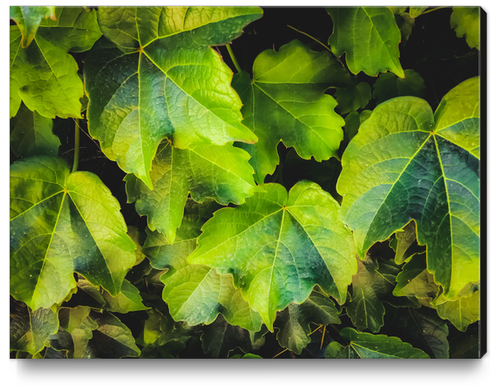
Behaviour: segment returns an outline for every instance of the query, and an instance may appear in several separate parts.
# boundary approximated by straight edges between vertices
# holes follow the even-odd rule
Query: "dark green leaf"
[[[364,108],[369,102],[371,98],[371,88],[368,83],[362,82],[356,85],[344,88],[338,88],[335,94],[335,97],[339,105],[339,110],[341,114],[344,114]]]
[[[16,22],[22,34],[22,48],[26,48],[31,43],[42,20],[48,17],[55,18],[55,7],[51,6],[10,6],[10,18]]]
[[[423,97],[425,93],[424,92],[425,86],[424,81],[420,75],[416,71],[409,69],[405,71],[405,78],[399,78],[393,74],[389,73],[384,74],[380,74],[378,79],[375,83],[373,87],[374,88],[373,95],[376,100],[378,105],[383,102],[389,99],[400,96],[412,96]]]

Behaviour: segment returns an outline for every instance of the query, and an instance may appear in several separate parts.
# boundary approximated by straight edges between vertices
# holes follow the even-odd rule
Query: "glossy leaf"
[[[10,290],[13,297],[23,301],[33,309],[47,308],[62,301],[76,285],[73,275],[74,271],[81,273],[94,285],[102,286],[114,295],[119,292],[126,272],[135,262],[135,246],[126,233],[127,229],[117,201],[98,177],[91,173],[81,172],[70,173],[67,164],[59,158],[43,156],[19,160],[10,167],[10,252]]]
[[[338,88],[335,94],[335,97],[339,105],[339,110],[341,114],[344,114],[364,108],[369,102],[371,98],[371,88],[368,83],[362,82],[358,84],[350,87],[342,88]]]
[[[77,73],[78,65],[72,56],[66,52],[88,50],[101,35],[96,20],[96,11],[86,12],[80,7],[66,9],[57,7],[56,14],[60,17],[55,21],[43,21],[40,26],[32,43],[26,48],[21,47],[21,33],[14,25],[10,28],[10,117],[15,116],[20,106],[22,100],[31,111],[36,111],[41,115],[48,118],[54,118],[58,116],[62,118],[80,117],[81,106],[80,99],[83,95],[83,84]]]
[[[22,36],[21,47],[26,48],[32,41],[42,20],[49,17],[55,18],[54,7],[52,6],[10,6],[10,18],[15,21],[21,32]]]
[[[259,313],[271,332],[276,311],[283,309],[292,302],[301,303],[309,296],[316,283],[327,293],[333,296],[341,303],[345,301],[347,288],[356,270],[354,247],[350,232],[339,219],[339,204],[316,184],[308,181],[300,181],[288,192],[279,184],[267,184],[263,186],[265,193],[257,193],[244,204],[236,208],[225,208],[215,212],[214,216],[202,228],[203,232],[198,241],[198,248],[187,258],[191,264],[204,264],[217,269],[219,274],[232,273],[234,278],[234,285],[242,289],[244,299],[248,301],[251,307]]]
[[[103,40],[92,49],[86,60],[85,70],[86,88],[89,98],[88,116],[90,135],[101,142],[101,149],[109,159],[116,161],[125,172],[134,174],[145,182],[148,187],[152,187],[149,171],[159,143],[166,137],[178,148],[191,148],[197,144],[211,144],[220,145],[234,141],[256,142],[257,137],[241,124],[240,99],[230,85],[232,74],[219,55],[209,46],[226,44],[240,35],[244,26],[262,16],[262,9],[254,7],[99,7],[99,23],[104,36],[111,41]]]
[[[410,96],[423,97],[425,93],[425,86],[424,81],[420,75],[415,71],[408,68],[405,72],[405,78],[399,78],[390,73],[380,74],[378,79],[375,83],[373,87],[374,88],[373,95],[376,99],[377,105],[389,99],[400,96]]]
[[[267,50],[258,55],[253,66],[253,79],[245,71],[234,75],[233,86],[238,92],[243,102],[242,112],[244,117],[244,124],[258,136],[259,140],[255,145],[238,144],[252,156],[250,162],[257,174],[256,179],[259,184],[263,184],[265,176],[273,173],[279,161],[277,146],[281,140],[286,147],[294,147],[300,157],[307,159],[314,157],[316,161],[326,160],[336,155],[342,136],[343,119],[333,111],[337,103],[332,96],[323,94],[328,87],[335,86],[349,85],[353,82],[348,72],[328,51],[314,52],[297,39],[280,47],[279,51]]]
[[[22,104],[16,116],[10,120],[10,143],[12,150],[17,157],[24,157],[40,155],[49,155],[56,156],[61,143],[59,138],[53,132],[53,123],[52,119],[46,118],[35,112],[30,111],[26,106]]]
[[[44,349],[50,335],[56,333],[59,327],[57,314],[50,309],[43,308],[33,311],[24,304],[17,302],[11,302],[10,325],[10,350],[15,350],[28,352],[29,354],[34,355]]]
[[[342,218],[353,231],[360,258],[364,257],[367,251],[375,242],[388,239],[393,232],[401,230],[409,221],[416,220],[419,244],[427,246],[428,270],[435,275],[435,281],[443,286],[445,294],[450,298],[454,297],[470,282],[480,281],[479,258],[480,209],[479,194],[479,78],[471,78],[454,88],[443,98],[434,116],[426,101],[413,97],[398,97],[379,105],[361,126],[359,132],[349,144],[341,159],[343,168],[338,181],[337,189],[344,197],[341,208]]]
[[[300,304],[292,303],[283,311],[278,314],[277,320],[274,326],[279,329],[276,336],[278,341],[281,346],[299,355],[311,340],[310,336],[311,332],[310,323],[314,323],[319,325],[340,324],[341,322],[338,316],[338,311],[333,301],[318,291],[313,290],[307,300]]]
[[[220,312],[231,325],[238,325],[251,331],[259,331],[262,323],[261,319],[257,312],[253,311],[243,298],[240,289],[235,289],[232,275],[228,274],[219,275],[215,269],[202,265],[187,263],[187,257],[195,248],[198,234],[205,219],[210,217],[215,204],[207,203],[208,210],[192,203],[188,207],[186,218],[183,228],[178,230],[176,242],[171,246],[165,236],[157,232],[149,232],[145,243],[144,250],[154,268],[169,271],[160,277],[165,286],[162,295],[163,300],[168,304],[170,313],[173,319],[177,321],[185,321],[190,325],[211,324]]]
[[[88,344],[87,349],[90,354],[84,357],[91,358],[109,358],[136,357],[140,355],[140,350],[136,345],[130,329],[115,316],[109,312],[104,312],[100,314],[93,311],[90,314],[90,318],[98,325],[97,329],[93,331],[93,337]]]
[[[328,41],[334,53],[340,57],[346,51],[346,60],[350,71],[357,75],[361,70],[368,75],[375,77],[380,72],[390,71],[400,77],[404,78],[404,73],[399,60],[399,52],[398,45],[401,39],[401,35],[395,21],[394,15],[391,10],[386,7],[337,7],[339,8],[326,8],[334,23],[334,30]]]
[[[385,308],[382,301],[390,301],[396,305],[390,296],[395,286],[395,280],[396,276],[399,271],[398,267],[391,261],[386,262],[381,259],[375,259],[367,256],[363,261],[357,260],[358,266],[358,270],[352,281],[352,299],[346,306],[347,313],[357,330],[362,331],[367,329],[374,333],[378,332],[384,323]]]
[[[480,51],[480,7],[453,7],[453,10],[450,21],[451,27],[455,29],[456,36],[460,38],[464,36],[466,37],[466,42],[470,48],[476,48]]]
[[[449,329],[447,323],[439,318],[436,311],[425,307],[421,307],[417,309],[408,307],[398,309],[396,317],[392,320],[395,328],[393,331],[405,341],[410,342],[415,346],[421,349],[433,358],[442,359],[449,359],[449,344],[447,338],[449,333]]]
[[[236,204],[242,204],[246,198],[252,195],[257,189],[253,179],[253,169],[248,163],[249,156],[244,150],[236,148],[229,144],[223,146],[207,145],[202,145],[189,149],[179,149],[173,146],[167,141],[163,141],[158,150],[152,165],[150,175],[153,191],[134,175],[125,176],[128,202],[136,202],[136,209],[140,215],[148,215],[148,226],[152,231],[157,230],[164,234],[170,243],[174,242],[177,228],[181,225],[184,208],[189,192],[195,201],[202,202],[206,197],[213,198],[222,205],[226,205],[232,202]]]
[[[325,358],[348,359],[425,359],[430,357],[423,351],[413,347],[408,343],[402,341],[398,338],[379,334],[375,335],[367,333],[363,333],[347,327],[341,330],[340,335],[349,345],[344,347],[337,342],[330,343],[325,352]]]
[[[454,300],[448,300],[443,296],[441,296],[434,301],[434,304],[438,314],[443,319],[447,319],[459,330],[464,332],[470,324],[474,323],[480,319],[480,292],[476,286],[475,292],[466,297],[459,297]]]
[[[402,296],[415,297],[420,300],[423,300],[425,305],[428,305],[430,301],[436,298],[439,291],[439,286],[434,281],[433,275],[428,272],[426,268],[426,258],[425,254],[411,256],[413,257],[403,266],[402,272],[399,273],[396,278],[397,284],[393,291],[394,296]]]

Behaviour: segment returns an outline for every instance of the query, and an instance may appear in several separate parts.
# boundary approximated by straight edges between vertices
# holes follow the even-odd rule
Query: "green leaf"
[[[85,12],[81,7],[66,9],[57,7],[56,12],[59,17],[58,21],[43,21],[40,26],[32,43],[26,48],[21,47],[21,33],[15,26],[11,26],[10,33],[10,117],[15,116],[22,100],[31,111],[35,111],[46,118],[54,118],[58,116],[62,118],[80,118],[81,105],[80,100],[83,95],[83,84],[77,73],[78,66],[74,58],[66,52],[88,50],[101,35],[96,20],[96,11]],[[76,15],[76,22],[71,22]]]
[[[195,201],[202,202],[206,197],[213,198],[222,205],[226,205],[231,202],[238,205],[243,203],[246,197],[251,196],[257,189],[253,179],[253,168],[248,164],[249,156],[244,150],[236,148],[231,143],[222,146],[206,145],[196,146],[190,149],[179,149],[164,140],[158,149],[149,175],[154,188],[151,190],[132,174],[125,177],[127,194],[129,203],[136,201],[136,209],[140,215],[148,215],[148,226],[152,231],[156,229],[163,233],[170,243],[174,242],[177,228],[181,225],[184,208],[189,192]]]
[[[360,114],[356,111],[350,112],[345,119],[345,124],[344,129],[347,141],[350,141],[357,134],[360,124],[364,122],[370,116],[372,112],[369,110],[363,110]]]
[[[260,356],[255,354],[249,353],[247,353],[242,356],[239,354],[233,355],[235,356],[230,357],[230,359],[264,359]]]
[[[447,338],[449,331],[447,324],[439,318],[435,310],[430,309],[426,307],[421,307],[418,309],[409,307],[397,309],[396,315],[392,320],[392,327],[389,331],[403,340],[411,343],[418,348],[422,349],[425,353],[429,354],[431,358],[444,359],[449,359],[449,344]]]
[[[443,319],[447,319],[459,330],[463,332],[466,331],[467,327],[480,319],[480,292],[478,286],[470,285],[474,292],[470,295],[466,297],[459,297],[454,300],[449,300],[444,296],[442,295],[433,302],[439,316]]]
[[[251,344],[250,333],[249,331],[238,326],[233,326],[226,322],[226,321],[221,314],[213,323],[202,328],[203,332],[201,338],[203,350],[205,355],[214,358],[227,358],[230,352],[234,349],[238,347],[244,352],[247,352],[251,350]]]
[[[191,264],[204,264],[217,269],[220,274],[233,273],[235,287],[242,288],[244,298],[261,316],[270,331],[277,311],[283,309],[292,302],[301,303],[306,300],[316,283],[327,293],[333,296],[341,303],[345,302],[347,289],[356,270],[355,255],[351,233],[339,219],[339,204],[316,184],[308,181],[301,181],[290,190],[289,195],[280,184],[267,184],[263,186],[265,193],[257,193],[244,204],[236,208],[225,208],[215,212],[214,217],[202,227],[203,232],[198,241],[198,248],[187,258]]]
[[[399,52],[398,45],[401,39],[401,35],[395,21],[394,15],[391,10],[386,7],[337,7],[339,8],[326,8],[334,23],[334,30],[328,41],[334,53],[339,57],[346,51],[346,59],[349,70],[355,74],[363,71],[368,75],[374,77],[380,72],[390,71],[400,77],[404,78],[404,73],[399,60]]]
[[[434,281],[433,275],[428,272],[426,268],[426,254],[418,254],[411,257],[411,259],[404,265],[402,270],[396,277],[397,284],[393,291],[394,296],[402,296],[415,297],[420,300],[424,301],[424,304],[428,305],[430,301],[436,298],[439,291],[439,286]]]
[[[10,120],[10,143],[12,150],[17,157],[26,157],[40,155],[57,155],[58,149],[61,144],[58,136],[54,135],[52,130],[53,126],[53,120],[43,117],[36,112],[30,111],[26,106],[22,104],[16,116]]]
[[[391,301],[390,296],[395,286],[395,278],[400,269],[391,261],[385,261],[381,259],[374,259],[369,256],[362,261],[358,259],[358,270],[352,281],[352,299],[346,306],[347,313],[355,327],[360,331],[368,329],[372,332],[378,333],[384,322],[385,309],[383,305],[383,301]]]
[[[480,282],[480,239],[479,116],[479,78],[471,78],[454,88],[443,98],[434,116],[427,102],[414,97],[398,97],[379,105],[361,126],[359,132],[349,144],[342,158],[342,169],[337,186],[338,193],[344,196],[341,209],[342,218],[353,231],[359,255],[362,259],[368,250],[375,242],[388,239],[393,232],[399,231],[409,222],[413,220],[417,223],[418,240],[420,245],[427,245],[428,271],[434,274],[436,283],[441,284],[447,297],[454,298],[469,282]]]
[[[109,159],[116,161],[125,172],[136,174],[148,187],[152,186],[149,174],[151,163],[161,140],[166,137],[178,148],[191,148],[197,144],[210,144],[221,145],[233,141],[256,142],[256,136],[241,124],[240,99],[230,85],[233,72],[223,63],[220,55],[209,46],[226,44],[240,35],[244,26],[262,16],[262,9],[255,7],[99,7],[99,22],[103,35],[110,40],[101,40],[87,56],[84,69],[89,102],[88,113],[90,135],[100,141],[102,150]]]
[[[416,225],[414,221],[410,221],[404,228],[401,232],[395,232],[395,237],[390,242],[390,246],[395,250],[395,256],[394,260],[397,265],[401,265],[402,264],[416,253],[421,253],[426,252],[424,248],[419,246],[417,242],[417,234]]]
[[[339,105],[339,110],[341,114],[344,114],[364,108],[369,102],[371,99],[371,88],[368,83],[362,82],[356,85],[344,88],[338,88],[335,94],[335,97]]]
[[[109,292],[102,289],[102,296],[105,301],[104,308],[112,312],[125,313],[136,311],[146,310],[148,308],[142,303],[142,299],[138,289],[128,281],[126,279],[123,280],[120,292],[113,296]]]
[[[10,6],[10,18],[15,21],[21,32],[22,36],[22,40],[21,45],[23,49],[30,45],[42,20],[49,17],[55,18],[54,7],[52,6]]]
[[[415,18],[421,15],[428,7],[424,6],[413,6],[409,7],[409,13],[410,17]]]
[[[343,119],[333,111],[337,103],[332,96],[324,94],[326,89],[331,86],[350,85],[352,81],[348,72],[328,51],[314,52],[298,40],[293,41],[280,47],[279,51],[267,50],[258,55],[253,66],[253,80],[245,71],[234,75],[233,86],[238,92],[244,104],[242,110],[245,125],[257,135],[259,140],[255,145],[237,144],[252,155],[250,162],[257,174],[256,179],[259,184],[263,184],[265,176],[273,173],[279,160],[276,147],[281,140],[286,147],[294,147],[301,158],[308,159],[314,157],[316,161],[326,160],[336,155],[342,136]]]
[[[277,320],[273,327],[279,328],[276,337],[281,346],[299,355],[302,351],[311,341],[310,335],[311,333],[310,323],[314,323],[319,325],[340,324],[341,322],[338,316],[338,311],[333,301],[318,291],[313,290],[307,300],[300,304],[292,303],[283,311],[278,314]]]
[[[383,102],[389,99],[400,96],[410,96],[423,97],[425,93],[425,86],[424,81],[420,75],[415,71],[408,68],[405,72],[405,78],[399,78],[390,73],[380,74],[373,87],[374,88],[373,95],[376,100],[378,105]]]
[[[33,309],[47,308],[62,301],[76,285],[73,275],[74,271],[83,274],[93,285],[102,286],[114,295],[119,292],[126,272],[135,262],[135,245],[126,233],[126,225],[120,211],[119,203],[96,175],[88,172],[69,173],[69,166],[59,158],[43,156],[45,157],[32,157],[15,162],[11,167],[10,174],[10,275],[10,290],[13,297],[24,302]]]
[[[464,334],[460,334],[456,336],[449,342],[450,348],[450,358],[481,358],[482,354],[481,344],[480,337],[480,331],[476,325],[474,329],[468,329]]]
[[[427,359],[430,357],[426,353],[419,349],[413,347],[408,343],[402,341],[398,338],[379,334],[375,335],[367,333],[358,332],[348,327],[341,330],[340,335],[349,345],[344,347],[337,342],[332,342],[327,347],[325,353],[325,358],[350,359]]]
[[[195,249],[197,236],[205,219],[211,217],[211,211],[216,206],[208,202],[208,210],[202,209],[194,203],[188,206],[186,223],[177,232],[176,242],[171,246],[165,236],[157,232],[149,232],[143,249],[148,256],[153,267],[162,270],[166,269],[169,271],[161,276],[161,280],[165,285],[162,295],[163,300],[168,304],[170,313],[173,319],[177,321],[185,321],[190,325],[211,324],[220,312],[231,325],[238,325],[251,331],[259,331],[262,323],[261,319],[258,313],[250,309],[249,305],[243,298],[240,289],[234,289],[233,278],[230,274],[219,275],[216,270],[203,265],[191,264],[187,263],[187,256]]]
[[[93,311],[90,314],[90,318],[98,325],[97,329],[93,331],[93,337],[89,342],[87,348],[90,354],[87,358],[109,358],[136,357],[140,355],[140,350],[136,345],[130,329],[115,316],[109,312],[104,312],[100,314]]]
[[[456,35],[459,38],[466,36],[466,42],[470,48],[476,48],[480,51],[480,7],[453,7],[453,11],[450,20],[451,27],[455,29]]]
[[[32,355],[40,352],[45,346],[50,335],[56,333],[59,327],[58,318],[55,312],[48,308],[41,308],[34,311],[21,302],[11,302],[10,317],[10,350],[25,351]]]
[[[398,15],[404,12],[406,12],[405,11],[407,7],[405,6],[388,6],[387,8],[391,10],[389,11],[392,11],[394,15]]]

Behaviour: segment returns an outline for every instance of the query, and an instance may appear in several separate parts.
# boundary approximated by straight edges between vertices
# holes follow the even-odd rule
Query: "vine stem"
[[[226,47],[228,52],[235,67],[237,71],[237,72],[241,72],[242,70],[238,63],[238,62],[233,52],[230,44],[226,44]]]
[[[425,15],[426,14],[440,9],[447,8],[446,6],[440,6],[442,7],[438,7],[422,12],[419,16]]]
[[[80,141],[80,133],[79,120],[77,117],[75,120],[75,139],[74,158],[72,172],[73,173],[77,171],[79,162]]]

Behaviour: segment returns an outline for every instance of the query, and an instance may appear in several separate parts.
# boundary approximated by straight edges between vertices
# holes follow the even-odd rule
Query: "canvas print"
[[[479,358],[487,351],[481,323],[480,153],[481,46],[480,31],[484,11],[479,7],[248,7],[81,7],[11,6],[10,11],[10,358],[301,358],[348,359],[383,358],[420,359]]]

